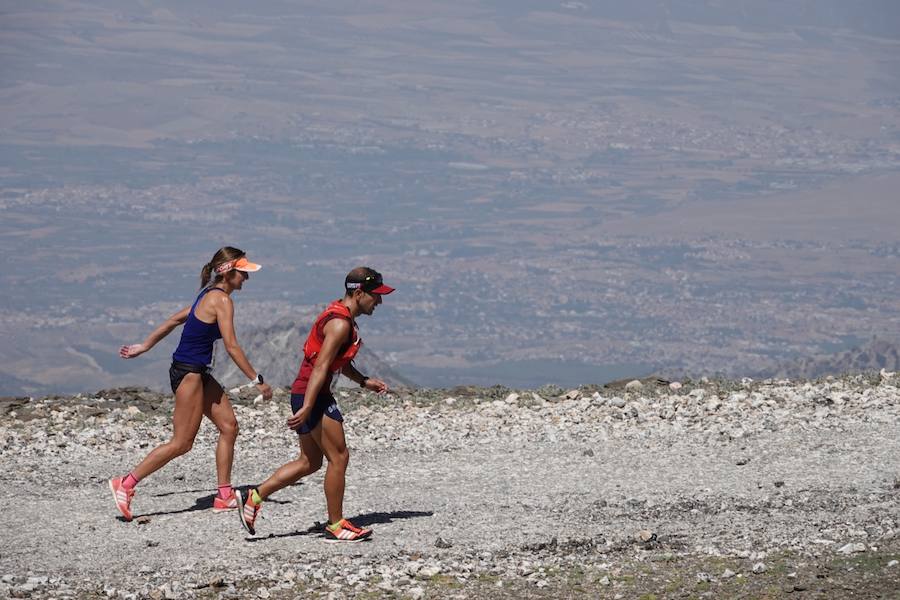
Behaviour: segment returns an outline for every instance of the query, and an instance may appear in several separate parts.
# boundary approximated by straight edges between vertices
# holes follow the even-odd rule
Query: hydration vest
[[[329,305],[317,318],[304,345],[303,350],[306,361],[313,365],[322,347],[324,340],[324,325],[333,318],[339,318],[350,321],[352,329],[351,339],[340,348],[337,356],[329,367],[329,371],[338,372],[354,359],[362,345],[355,322],[352,317],[350,311],[339,299]]]

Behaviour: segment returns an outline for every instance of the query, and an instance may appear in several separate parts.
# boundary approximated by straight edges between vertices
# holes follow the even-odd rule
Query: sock
[[[139,483],[139,479],[135,477],[133,473],[129,473],[122,481],[122,486],[127,489],[132,489]]]
[[[333,532],[340,528],[340,526],[344,519],[340,519],[334,523],[328,523],[327,526],[329,530]]]
[[[226,483],[228,484],[223,484],[218,486],[218,494],[219,498],[223,499],[227,499],[233,494],[232,488],[230,483]]]
[[[255,488],[254,488],[249,496],[254,505],[258,505],[262,503],[262,499]]]

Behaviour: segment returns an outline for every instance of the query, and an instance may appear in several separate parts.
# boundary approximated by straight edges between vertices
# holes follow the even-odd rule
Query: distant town
[[[338,293],[345,272],[364,263],[380,269],[399,290],[361,324],[369,349],[404,377],[426,386],[578,384],[649,374],[754,376],[782,373],[788,364],[900,337],[896,190],[900,184],[900,88],[893,70],[898,41],[846,27],[802,24],[803,10],[789,26],[760,22],[724,7],[711,14],[662,14],[656,6],[611,17],[579,3],[533,9],[499,3],[492,13],[459,6],[459,17],[421,23],[386,4],[377,23],[346,8],[289,22],[276,13],[245,14],[210,5],[204,19],[161,13],[113,14],[76,7],[38,34],[31,13],[10,19],[8,44],[18,58],[10,64],[0,174],[0,248],[11,260],[0,273],[0,395],[69,392],[128,383],[162,388],[172,338],[138,361],[120,361],[117,346],[142,339],[160,321],[192,300],[201,266],[222,244],[238,245],[265,266],[236,298],[238,331],[252,336],[289,317],[296,328]],[[225,60],[217,52],[231,44],[242,49]],[[35,47],[42,49],[39,63],[28,63]]]

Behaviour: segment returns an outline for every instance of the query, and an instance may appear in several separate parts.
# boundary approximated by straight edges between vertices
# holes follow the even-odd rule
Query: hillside
[[[812,379],[831,375],[835,376],[852,373],[876,372],[882,369],[889,371],[895,371],[900,370],[900,347],[895,343],[884,339],[872,338],[868,343],[842,352],[812,356],[787,363],[776,371],[775,376],[805,379]]]

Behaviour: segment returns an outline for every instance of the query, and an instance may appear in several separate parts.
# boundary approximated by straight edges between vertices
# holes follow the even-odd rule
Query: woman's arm
[[[287,420],[288,427],[293,429],[304,423],[308,419],[317,398],[327,378],[329,367],[334,360],[341,346],[347,339],[351,331],[350,323],[343,319],[332,319],[326,323],[323,328],[324,338],[322,346],[317,356],[304,396],[304,405]]]
[[[258,373],[250,363],[237,341],[233,323],[233,303],[230,296],[223,294],[213,298],[213,306],[225,349],[238,368],[251,380],[256,379]],[[264,398],[268,399],[272,397],[271,387],[267,383],[256,384]]]
[[[185,322],[190,312],[190,307],[185,307],[184,309],[172,315],[149,335],[142,343],[122,346],[119,352],[121,358],[128,359],[136,357],[148,351],[177,327]]]

